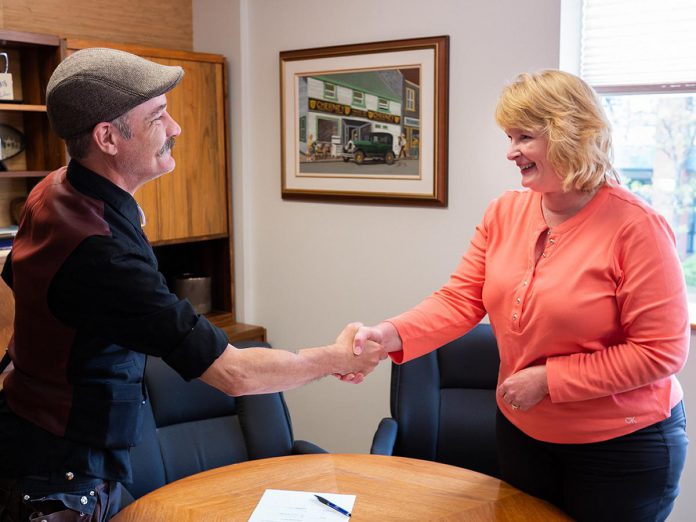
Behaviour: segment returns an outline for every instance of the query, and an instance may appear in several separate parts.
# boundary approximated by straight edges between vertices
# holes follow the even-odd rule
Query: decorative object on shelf
[[[3,72],[0,72],[0,101],[10,101],[14,100],[13,83],[12,75],[9,71],[9,56],[7,52],[0,52],[0,56],[4,61],[4,65]]]
[[[3,162],[8,159],[20,154],[25,148],[25,139],[23,134],[15,128],[4,124],[0,124],[0,171],[6,171],[7,169]]]
[[[20,218],[26,202],[27,198],[25,197],[20,197],[10,200],[10,215],[12,219],[15,224],[19,224]]]
[[[210,312],[212,308],[211,291],[211,277],[203,276],[195,276],[189,273],[185,273],[175,278],[173,286],[173,290],[179,299],[188,299],[196,313],[201,314],[205,314]]]
[[[447,206],[447,149],[449,36],[439,36],[280,52],[281,109],[282,198],[287,199],[331,200],[429,206]]]

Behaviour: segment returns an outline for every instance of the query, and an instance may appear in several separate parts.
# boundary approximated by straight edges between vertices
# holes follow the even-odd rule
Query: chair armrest
[[[392,418],[386,418],[382,419],[374,436],[370,452],[371,454],[392,456],[396,440],[398,429],[398,424],[396,420]]]
[[[310,442],[302,440],[295,440],[291,452],[293,455],[300,454],[325,454],[329,452],[320,447]]]

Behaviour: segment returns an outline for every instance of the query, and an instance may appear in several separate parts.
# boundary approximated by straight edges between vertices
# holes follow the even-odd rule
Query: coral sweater
[[[669,417],[671,408],[681,400],[683,392],[674,374],[685,365],[690,335],[685,285],[672,231],[662,217],[621,186],[606,186],[575,216],[549,230],[541,213],[541,194],[529,191],[510,191],[491,203],[474,235],[469,248],[447,284],[411,310],[389,320],[396,327],[403,342],[403,351],[390,354],[397,364],[429,352],[468,331],[488,313],[499,347],[501,362],[498,383],[526,367],[546,364],[549,395],[527,412],[514,411],[498,397],[499,408],[512,423],[534,439],[558,443],[586,443],[605,440],[629,433]],[[544,252],[536,261],[535,250],[538,241],[543,241]]]

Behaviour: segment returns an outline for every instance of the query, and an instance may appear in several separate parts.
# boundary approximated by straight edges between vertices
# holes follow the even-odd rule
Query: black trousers
[[[686,422],[683,404],[679,403],[672,411],[671,417],[630,434],[601,442],[582,444],[558,444],[542,442],[527,436],[512,424],[498,410],[497,419],[497,442],[502,478],[510,484],[530,494],[548,501],[557,506],[579,522],[618,522],[663,521],[669,515],[679,491],[679,479],[685,463],[688,440],[686,433]]]

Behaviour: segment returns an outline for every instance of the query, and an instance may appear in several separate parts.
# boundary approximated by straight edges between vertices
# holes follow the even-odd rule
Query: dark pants
[[[69,492],[57,492],[50,482],[35,479],[21,480],[0,479],[0,522],[25,522],[29,521],[64,522],[106,522],[117,513],[120,505],[121,487],[119,483],[112,482],[94,481],[83,489],[77,488]]]
[[[630,434],[601,442],[582,444],[558,444],[542,442],[529,437],[516,428],[498,410],[497,419],[497,441],[502,476],[505,481],[523,491],[552,503],[580,522],[596,522],[607,521],[616,522],[663,521],[669,515],[679,491],[679,478],[685,463],[688,440],[685,432],[686,423],[683,404],[679,403],[672,411],[669,418]]]

